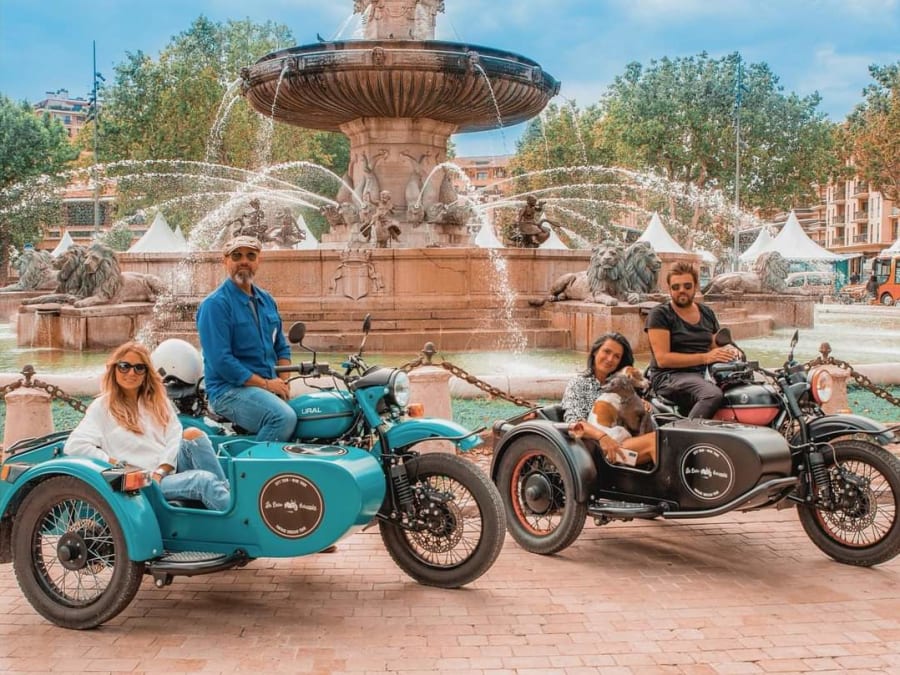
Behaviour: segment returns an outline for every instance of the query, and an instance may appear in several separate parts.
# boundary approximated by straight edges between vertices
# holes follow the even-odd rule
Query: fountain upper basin
[[[559,91],[560,83],[544,71],[536,62],[516,54],[487,47],[432,40],[354,40],[303,45],[271,53],[242,71],[244,93],[248,101],[258,112],[289,124],[329,131],[340,131],[341,125],[360,118],[427,118],[455,125],[458,131],[480,131],[523,122],[537,115]]]

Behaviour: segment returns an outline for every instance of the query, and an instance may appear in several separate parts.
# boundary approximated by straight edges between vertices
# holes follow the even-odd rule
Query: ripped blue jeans
[[[231,499],[229,483],[212,447],[210,440],[205,435],[193,440],[182,440],[176,463],[176,471],[160,480],[159,486],[166,499],[183,499],[200,501],[210,510],[224,511],[228,509]]]

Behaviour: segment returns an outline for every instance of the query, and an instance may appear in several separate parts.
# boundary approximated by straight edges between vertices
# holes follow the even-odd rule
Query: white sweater
[[[182,439],[182,428],[173,406],[169,423],[164,429],[158,425],[142,404],[139,410],[139,421],[144,434],[136,434],[121,427],[109,412],[106,401],[106,395],[101,395],[88,406],[85,416],[72,432],[65,443],[64,450],[66,454],[92,457],[107,461],[112,458],[152,471],[164,463],[176,467],[176,459]]]

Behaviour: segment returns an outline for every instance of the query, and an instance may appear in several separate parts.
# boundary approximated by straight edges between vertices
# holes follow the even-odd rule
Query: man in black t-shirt
[[[739,351],[732,346],[716,347],[713,343],[713,337],[720,327],[712,308],[693,301],[698,288],[698,273],[690,263],[678,262],[667,274],[671,302],[661,304],[651,310],[645,327],[651,347],[651,360],[649,374],[653,390],[674,402],[692,418],[712,418],[722,404],[723,394],[720,388],[704,376],[708,364],[731,361],[739,356]]]

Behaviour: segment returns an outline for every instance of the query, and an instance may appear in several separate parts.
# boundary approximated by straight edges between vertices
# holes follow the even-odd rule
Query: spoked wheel
[[[412,519],[404,518],[403,525],[380,520],[380,532],[388,552],[400,568],[420,583],[447,588],[459,587],[478,578],[491,567],[501,550],[505,532],[502,502],[496,488],[482,471],[467,460],[446,453],[433,453],[417,457],[405,463],[417,515]]]
[[[522,436],[511,444],[502,458],[498,473],[498,482],[507,512],[508,529],[519,545],[531,552],[542,554],[556,553],[568,547],[580,534],[584,526],[587,513],[587,504],[575,501],[575,477],[560,449],[554,444],[540,436]]]
[[[24,501],[16,516],[12,534],[15,573],[23,593],[38,613],[53,623],[67,628],[84,629],[96,627],[120,613],[132,600],[141,583],[144,566],[129,559],[122,530],[115,515],[106,502],[95,490],[76,478],[66,476],[49,479],[34,488]]]
[[[900,460],[879,446],[863,440],[846,440],[833,443],[838,464],[828,468],[835,507],[829,510],[807,506],[799,506],[798,513],[801,523],[813,543],[829,556],[842,563],[863,566],[872,566],[894,558],[900,551],[900,520],[897,515],[900,504]]]

